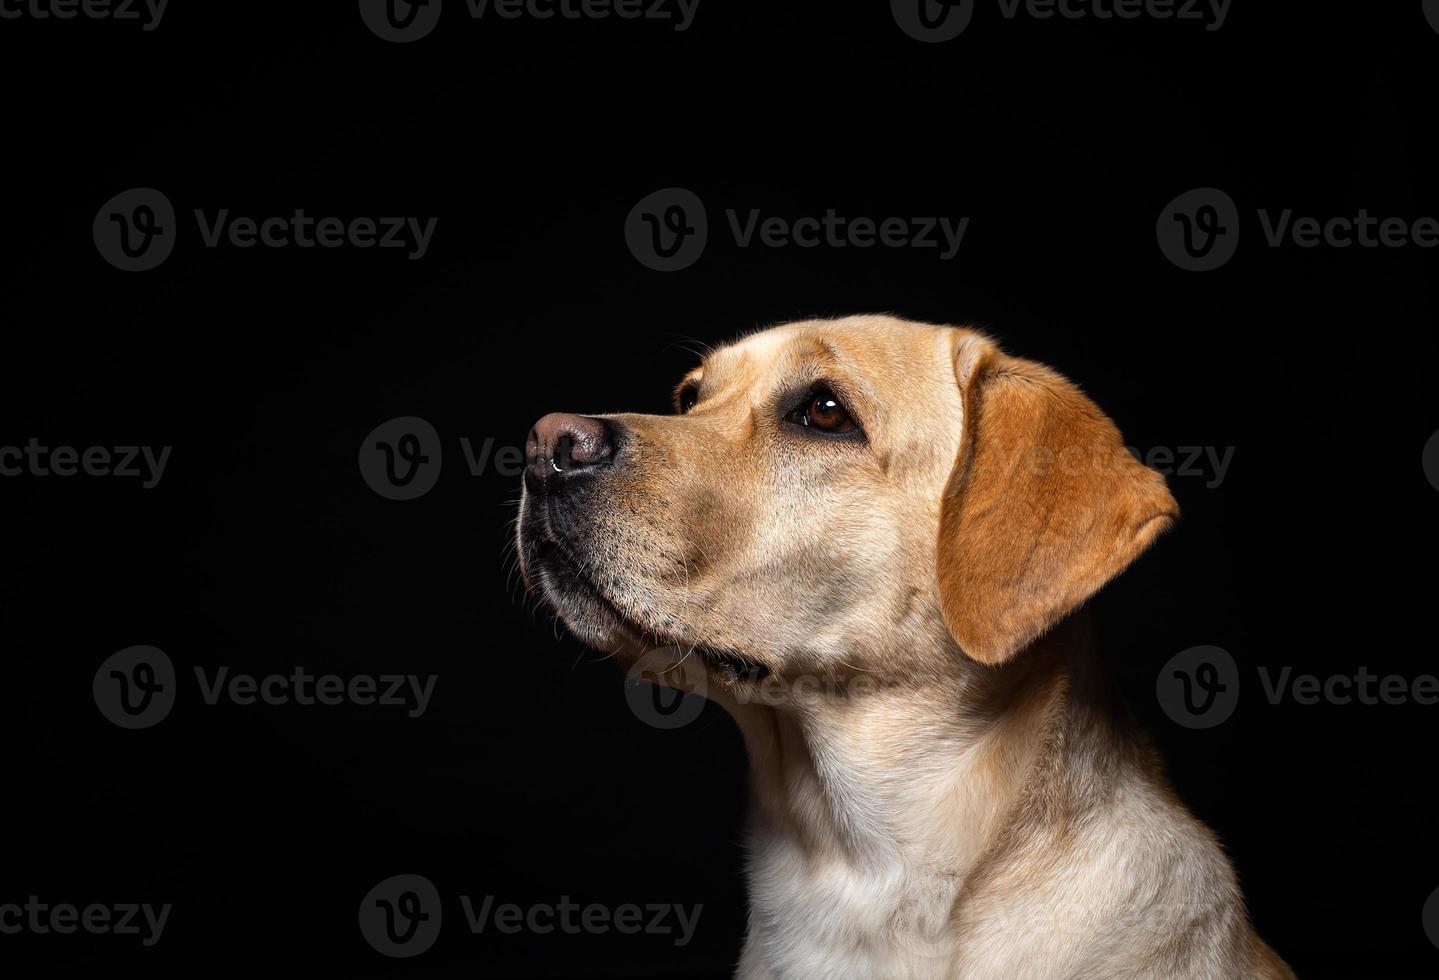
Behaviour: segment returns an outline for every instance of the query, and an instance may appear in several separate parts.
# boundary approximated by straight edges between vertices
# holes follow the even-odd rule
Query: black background
[[[984,1],[961,38],[929,46],[903,35],[884,4],[702,2],[688,32],[662,22],[470,19],[454,0],[430,37],[402,46],[370,34],[352,4],[176,3],[155,32],[115,21],[0,20],[6,169],[0,445],[173,445],[163,481],[25,476],[0,479],[6,725],[0,901],[175,903],[155,948],[118,936],[0,936],[0,974],[45,976],[132,965],[153,977],[329,967],[347,976],[728,976],[742,937],[743,752],[735,729],[717,709],[677,732],[655,731],[628,710],[618,669],[587,653],[523,596],[506,556],[519,480],[510,472],[467,473],[457,439],[517,446],[544,411],[662,410],[695,345],[789,318],[873,311],[986,326],[1015,352],[1050,363],[1086,387],[1137,447],[1236,447],[1225,481],[1171,477],[1185,520],[1096,601],[1110,659],[1167,758],[1177,790],[1233,855],[1259,932],[1305,977],[1434,976],[1439,959],[1419,912],[1439,882],[1433,757],[1436,707],[1268,704],[1254,679],[1258,664],[1316,674],[1433,672],[1433,566],[1439,500],[1420,463],[1436,427],[1433,250],[1265,247],[1255,208],[1327,217],[1439,215],[1432,136],[1439,40],[1416,2],[1333,6],[1236,3],[1218,32],[1191,22],[1006,19]],[[440,681],[423,718],[393,708],[203,705],[190,672],[222,665],[234,672],[437,673]],[[394,250],[201,247],[190,210],[252,215],[436,216],[436,235],[423,261]],[[736,247],[723,212],[971,217],[961,254],[947,263],[926,249]],[[704,904],[689,946],[662,935],[468,934],[459,894],[516,902]],[[383,959],[360,939],[355,910],[369,887],[402,871],[428,875],[446,897],[446,926],[433,950],[411,961]],[[95,710],[90,679],[107,655],[136,643],[162,647],[183,676],[171,717],[143,732],[117,729]],[[1201,643],[1231,651],[1247,685],[1233,718],[1208,732],[1179,728],[1155,703],[1155,674],[1169,656]],[[118,272],[97,254],[90,223],[107,198],[136,185],[163,190],[183,218],[175,254],[151,272]],[[1170,198],[1203,185],[1224,188],[1245,216],[1238,254],[1214,273],[1180,271],[1156,247],[1155,220]],[[404,414],[427,418],[442,436],[447,460],[435,489],[414,502],[383,500],[360,479],[356,454],[366,432]],[[625,246],[624,217],[645,194],[674,185],[697,192],[710,213],[710,246],[687,271],[651,272]]]

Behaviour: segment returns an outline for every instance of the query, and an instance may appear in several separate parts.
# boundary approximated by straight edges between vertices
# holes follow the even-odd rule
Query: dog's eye
[[[801,403],[785,417],[787,421],[825,434],[840,435],[857,431],[858,425],[834,392],[828,386],[820,385],[812,389]]]
[[[675,396],[675,408],[681,414],[685,414],[697,403],[699,396],[699,385],[695,382],[688,382],[681,386]]]

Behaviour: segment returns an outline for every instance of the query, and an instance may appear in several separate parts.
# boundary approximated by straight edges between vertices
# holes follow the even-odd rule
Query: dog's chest
[[[753,850],[750,866],[751,926],[737,976],[738,980],[902,980],[1034,980],[1069,975],[1086,944],[1082,940],[1094,926],[1084,914],[1100,902],[1078,900],[1070,889],[1088,887],[1082,880],[1069,880],[1064,890],[1033,888],[1007,895],[983,894],[958,904],[958,882],[951,876],[924,873],[900,862],[861,870],[841,860],[822,861],[785,840],[764,842]],[[1112,950],[1116,974],[1123,954]]]
[[[945,877],[920,875],[898,863],[856,868],[848,862],[807,856],[787,840],[762,841],[752,852],[750,867],[751,929],[738,977],[742,980],[822,977],[841,980],[881,977],[902,977],[920,980],[949,977],[958,953],[949,921],[956,885]]]

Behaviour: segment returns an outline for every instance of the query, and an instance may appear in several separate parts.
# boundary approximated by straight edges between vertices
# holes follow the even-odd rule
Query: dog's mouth
[[[646,625],[625,611],[588,572],[583,562],[552,534],[545,532],[531,549],[531,560],[536,568],[543,571],[544,592],[551,603],[565,611],[583,610],[604,617],[608,625],[636,644],[658,648],[675,647],[692,651],[708,666],[724,677],[735,681],[758,682],[771,674],[768,667],[736,651],[719,649],[692,642]]]

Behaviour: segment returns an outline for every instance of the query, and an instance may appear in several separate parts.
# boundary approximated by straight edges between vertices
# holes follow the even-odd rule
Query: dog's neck
[[[953,881],[958,889],[1002,839],[1004,829],[1050,792],[1047,773],[1061,771],[1060,754],[1072,750],[1075,674],[1090,662],[1087,618],[1073,617],[1005,666],[985,667],[957,658],[954,672],[916,687],[870,687],[849,698],[814,697],[777,707],[750,704],[733,711],[744,735],[751,765],[750,832],[753,846],[781,845],[796,859],[860,874],[883,874],[897,867]],[[1092,727],[1093,705],[1080,707]]]

